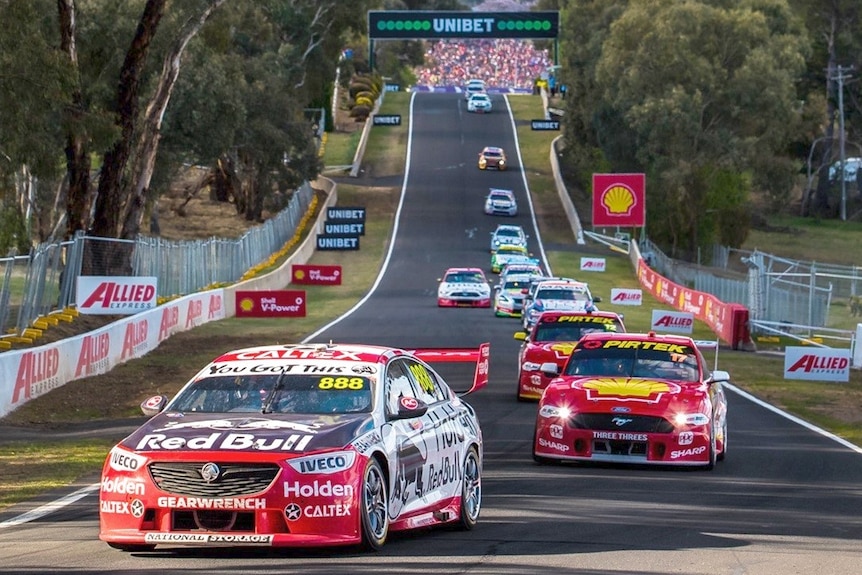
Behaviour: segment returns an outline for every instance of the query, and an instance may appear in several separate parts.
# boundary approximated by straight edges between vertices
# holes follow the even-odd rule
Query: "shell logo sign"
[[[599,400],[610,399],[620,401],[632,401],[650,403],[658,403],[665,394],[670,393],[676,394],[680,392],[680,386],[667,382],[648,380],[640,380],[613,378],[598,378],[583,383],[583,387],[586,391],[588,399]]]
[[[602,226],[644,227],[645,222],[645,174],[593,174],[592,226]]]

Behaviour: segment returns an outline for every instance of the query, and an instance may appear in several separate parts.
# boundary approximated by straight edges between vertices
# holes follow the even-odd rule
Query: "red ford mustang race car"
[[[622,317],[614,312],[597,311],[587,312],[546,311],[542,313],[530,332],[521,331],[514,333],[514,338],[523,341],[519,353],[519,368],[517,398],[519,401],[538,400],[552,378],[540,371],[542,364],[553,361],[561,371],[575,344],[583,335],[593,332],[625,332]]]
[[[722,382],[730,380],[726,371],[710,371],[697,344],[689,337],[651,334],[590,333],[584,336],[575,346],[561,375],[551,381],[540,400],[534,437],[533,458],[540,463],[556,460],[581,460],[620,463],[695,466],[712,469],[716,461],[724,459],[727,448],[727,404]],[[547,362],[540,368],[551,376],[558,372],[556,362]]]
[[[452,523],[469,530],[476,524],[481,507],[482,435],[475,412],[428,364],[432,362],[476,362],[467,394],[486,385],[489,359],[487,343],[476,349],[440,349],[408,351],[377,346],[306,344],[249,348],[223,354],[200,371],[170,401],[162,395],[146,400],[141,408],[153,418],[113,448],[104,463],[100,492],[100,539],[123,551],[147,551],[158,545],[213,546],[321,546],[359,544],[376,550],[384,544],[389,532]]]

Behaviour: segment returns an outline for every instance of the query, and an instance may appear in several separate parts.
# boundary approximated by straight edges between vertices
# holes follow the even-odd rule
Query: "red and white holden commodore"
[[[557,365],[557,372],[561,371],[569,357],[577,341],[587,333],[598,332],[608,332],[621,333],[626,332],[622,317],[617,313],[606,311],[544,311],[540,316],[530,332],[521,331],[515,332],[514,338],[523,342],[519,351],[518,363],[519,367],[517,397],[518,401],[538,400],[554,375],[543,373],[540,369],[544,363],[552,362]]]
[[[722,383],[731,379],[726,371],[710,370],[696,342],[687,336],[661,335],[651,333],[593,333],[585,335],[575,346],[561,374],[550,382],[540,399],[534,438],[533,457],[539,464],[554,460],[575,460],[620,463],[695,466],[712,469],[717,461],[724,459],[727,449],[727,402]],[[547,361],[540,368],[549,375],[558,375],[557,363]]]
[[[476,349],[433,349],[412,351],[370,345],[306,344],[255,347],[224,353],[195,375],[171,401],[160,395],[142,403],[143,410],[154,417],[112,449],[103,467],[100,494],[100,539],[123,551],[147,551],[158,545],[213,546],[322,546],[358,544],[374,550],[384,545],[389,532],[450,523],[471,530],[480,514],[483,440],[476,414],[429,364],[435,362],[476,362],[467,394],[487,384],[489,354],[487,343]]]

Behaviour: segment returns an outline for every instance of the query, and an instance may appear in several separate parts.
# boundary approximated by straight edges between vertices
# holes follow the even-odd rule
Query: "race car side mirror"
[[[142,402],[140,406],[142,411],[146,416],[151,417],[161,412],[167,404],[168,400],[167,396],[161,395],[151,397]]]
[[[540,372],[545,375],[549,377],[556,377],[559,373],[559,368],[557,364],[553,362],[546,362],[541,364],[540,368]]]
[[[410,419],[422,416],[428,411],[428,405],[420,400],[413,398],[401,398],[409,400],[403,400],[399,402],[397,412],[389,415],[389,420],[397,420]]]
[[[729,372],[722,370],[714,370],[711,377],[709,381],[710,383],[717,382],[728,382],[731,380]]]

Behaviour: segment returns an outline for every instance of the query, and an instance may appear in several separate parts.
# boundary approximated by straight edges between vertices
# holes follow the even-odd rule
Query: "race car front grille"
[[[191,531],[198,530],[228,532],[255,532],[255,512],[208,511],[204,510],[174,510],[171,514],[171,530],[176,531]]]
[[[461,298],[478,299],[482,295],[477,292],[462,291],[460,292],[455,292],[450,296],[453,298]]]
[[[208,463],[155,462],[149,465],[150,477],[161,490],[174,495],[204,497],[238,497],[251,495],[263,492],[271,485],[277,476],[280,468],[275,464],[235,463],[218,463],[218,472],[216,477],[209,481],[204,480],[202,470]],[[210,467],[208,476],[213,474]]]
[[[579,413],[571,418],[569,424],[572,428],[606,431],[638,432],[643,433],[672,433],[674,428],[672,424],[662,417],[606,413]]]

